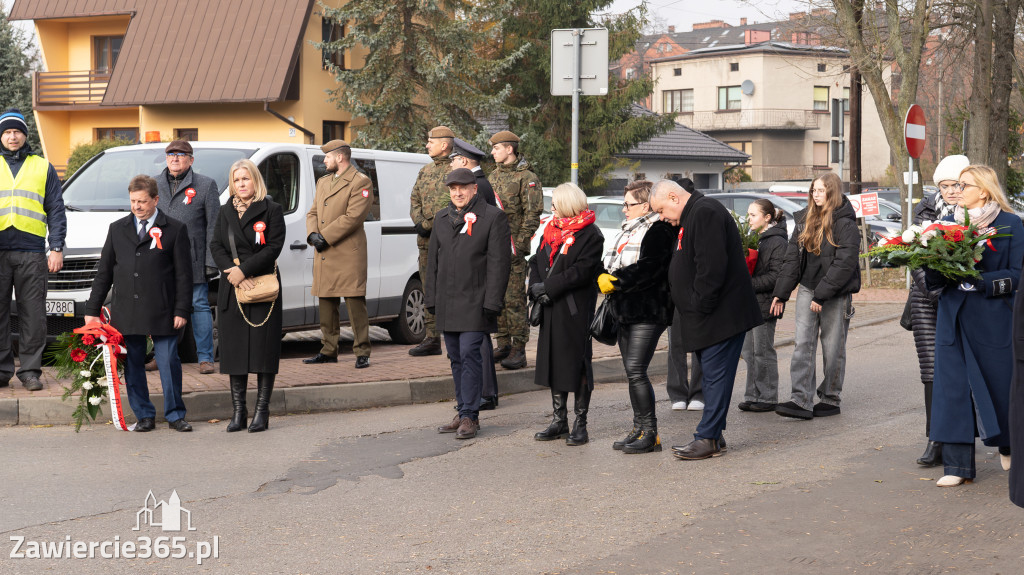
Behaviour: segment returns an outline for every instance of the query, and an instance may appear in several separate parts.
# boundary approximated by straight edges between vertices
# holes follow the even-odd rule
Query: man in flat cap
[[[452,171],[444,181],[450,190],[450,204],[436,213],[429,242],[425,304],[435,315],[437,329],[444,334],[445,344],[451,363],[458,413],[451,422],[438,428],[439,433],[455,433],[456,440],[475,437],[480,426],[478,418],[484,365],[480,349],[483,342],[496,328],[509,279],[510,235],[506,213],[485,203],[477,194],[476,178],[469,170],[461,168]]]
[[[526,283],[527,269],[526,258],[529,254],[531,238],[539,226],[543,205],[543,190],[539,179],[529,168],[529,164],[518,152],[519,138],[510,131],[501,131],[490,138],[491,152],[497,166],[488,178],[494,189],[497,205],[507,213],[511,233],[512,267],[502,316],[498,323],[497,342],[498,348],[495,357],[505,369],[518,369],[526,366],[525,346],[529,338],[529,325],[527,315]]]
[[[316,356],[303,360],[307,364],[336,363],[339,349],[338,342],[340,330],[340,298],[344,298],[354,338],[353,347],[356,369],[369,367],[370,348],[366,293],[368,258],[364,223],[374,201],[374,192],[370,178],[351,164],[351,148],[344,140],[332,140],[321,146],[327,173],[317,181],[314,202],[306,216],[307,242],[315,248],[311,294],[319,298],[320,325],[322,333],[322,349]]]
[[[449,204],[450,195],[443,179],[451,170],[451,155],[455,136],[452,130],[445,126],[438,126],[428,132],[426,150],[434,162],[423,167],[420,171],[411,193],[411,218],[418,234],[417,243],[419,251],[419,271],[421,279],[426,277],[427,255],[429,240],[435,214]],[[428,310],[425,317],[426,331],[424,341],[408,351],[411,356],[441,355],[441,344],[433,316]]]
[[[470,170],[476,178],[477,187],[477,194],[490,205],[496,206],[493,188],[484,173],[480,165],[486,154],[471,144],[455,137],[452,151],[450,155],[452,162],[452,169],[464,168]]]
[[[213,319],[209,304],[208,277],[218,274],[208,247],[213,237],[215,225],[220,209],[219,195],[221,190],[213,178],[195,172],[193,168],[194,159],[192,146],[186,140],[174,140],[165,149],[166,167],[156,179],[159,197],[163,200],[160,211],[186,225],[191,246],[192,278],[192,304],[191,323],[196,346],[200,374],[214,374]],[[155,358],[147,366],[147,370],[155,371],[157,367]]]
[[[67,225],[60,180],[54,167],[33,151],[27,142],[28,127],[22,112],[12,108],[0,115],[0,140],[3,159],[0,163],[0,283],[0,387],[7,387],[15,371],[9,320],[12,303],[17,305],[20,337],[18,378],[27,391],[38,391],[44,388],[40,380],[42,355],[46,342],[47,323],[45,305],[48,273],[58,273],[63,267],[63,251]],[[14,292],[18,299],[12,301]]]

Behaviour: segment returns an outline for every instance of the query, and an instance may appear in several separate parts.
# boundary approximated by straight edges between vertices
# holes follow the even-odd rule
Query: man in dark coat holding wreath
[[[681,352],[694,352],[703,369],[705,407],[692,442],[684,446],[673,446],[673,453],[677,458],[689,460],[703,459],[721,455],[721,443],[742,345],[747,331],[763,322],[743,253],[740,235],[732,215],[721,203],[698,192],[688,192],[674,182],[664,179],[653,186],[650,206],[665,220],[679,227],[676,248],[669,267],[669,283],[677,313],[673,326],[680,330]]]
[[[510,272],[510,230],[507,217],[501,209],[489,205],[477,195],[476,178],[470,170],[461,168],[452,171],[445,177],[445,184],[449,187],[451,203],[435,214],[428,250],[425,289],[425,305],[435,317],[437,331],[443,334],[451,365],[459,413],[451,423],[437,428],[440,433],[455,433],[457,439],[467,439],[475,436],[479,428],[478,416],[481,399],[483,364],[482,345],[490,345],[489,334],[497,330],[497,320],[502,309]]]
[[[192,273],[191,248],[186,226],[157,209],[158,199],[157,181],[145,174],[133,178],[129,185],[132,215],[119,219],[110,225],[85,313],[85,324],[99,319],[101,308],[111,287],[115,287],[111,308],[111,325],[123,335],[127,353],[125,373],[129,403],[138,420],[134,430],[144,432],[154,430],[155,408],[149,397],[145,368],[148,334],[152,338],[164,395],[164,416],[172,429],[183,432],[193,431],[185,418],[186,410],[182,397],[182,372],[177,350],[178,334],[192,310]]]

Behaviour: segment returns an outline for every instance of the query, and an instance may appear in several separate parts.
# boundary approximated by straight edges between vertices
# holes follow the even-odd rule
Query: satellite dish
[[[741,90],[743,94],[749,96],[753,95],[754,91],[754,86],[753,82],[749,80],[744,80],[741,85]]]

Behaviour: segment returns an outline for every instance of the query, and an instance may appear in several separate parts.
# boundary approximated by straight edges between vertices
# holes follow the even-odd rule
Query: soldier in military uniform
[[[511,273],[505,297],[505,305],[498,323],[496,358],[505,369],[518,369],[526,366],[525,346],[529,338],[529,325],[527,315],[526,281],[527,269],[526,258],[529,254],[531,237],[539,226],[539,220],[543,207],[543,192],[539,179],[529,168],[529,164],[518,152],[520,139],[510,131],[501,131],[490,138],[491,152],[497,166],[488,178],[494,190],[497,204],[507,215],[511,231],[512,245]]]
[[[429,131],[425,148],[434,162],[423,167],[420,171],[411,193],[411,218],[418,234],[417,241],[419,252],[419,274],[425,289],[428,244],[433,224],[434,214],[446,207],[450,201],[450,193],[443,180],[451,170],[451,160],[449,156],[453,150],[454,132],[446,126],[438,126]],[[426,327],[425,339],[417,346],[409,350],[409,354],[413,356],[441,355],[440,337],[436,330],[434,315],[424,310]]]

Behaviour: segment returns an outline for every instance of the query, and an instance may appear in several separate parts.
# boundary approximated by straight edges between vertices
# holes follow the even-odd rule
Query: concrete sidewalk
[[[455,396],[446,355],[416,358],[408,355],[409,346],[374,343],[370,368],[357,370],[353,366],[354,358],[349,354],[340,355],[338,364],[305,365],[299,358],[282,359],[270,410],[276,414],[355,409],[450,400]],[[0,389],[0,425],[62,425],[70,423],[76,401],[61,401],[64,388],[49,368],[44,368],[42,392],[27,392],[14,377],[9,387]],[[197,364],[185,364],[183,368],[183,392],[190,420],[229,419],[231,411],[228,376],[220,374],[200,375]],[[868,289],[854,295],[855,312],[850,329],[896,319],[901,315],[906,297],[905,289]],[[536,390],[533,371],[537,337],[535,329],[527,348],[528,367],[511,372],[498,367],[498,387],[502,395]],[[593,361],[595,382],[624,382],[625,376],[617,348],[595,343]],[[776,328],[776,347],[792,345],[795,313],[789,308]],[[649,370],[650,375],[665,375],[667,368],[667,334],[663,338]],[[157,407],[158,417],[162,414],[162,396],[158,373],[150,372],[147,377],[152,400]],[[251,376],[248,402],[255,402],[255,377]],[[110,421],[106,403],[96,423]],[[122,397],[127,408],[126,394],[122,389]]]

